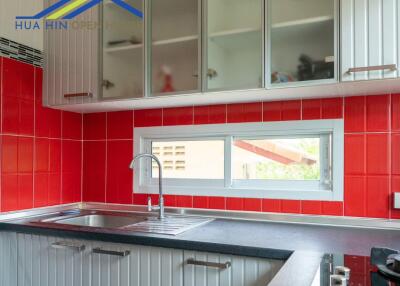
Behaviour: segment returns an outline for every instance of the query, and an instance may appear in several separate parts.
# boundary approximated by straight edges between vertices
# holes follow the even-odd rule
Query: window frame
[[[163,179],[164,193],[174,195],[212,196],[277,199],[314,200],[337,201],[343,201],[343,187],[344,181],[343,177],[344,157],[344,119],[289,121],[279,122],[245,123],[176,126],[135,128],[134,135],[134,154],[152,152],[151,141],[170,141],[179,140],[194,141],[198,139],[206,140],[215,139],[225,139],[224,159],[224,179]],[[268,180],[269,188],[265,186],[266,180],[232,180],[232,145],[234,138],[246,138],[250,139],[274,137],[317,136],[323,134],[331,134],[330,148],[331,164],[331,189],[315,189],[312,184],[317,181],[296,181],[296,187],[290,184],[284,189],[278,187],[271,182],[279,183],[279,180]],[[134,176],[134,193],[158,194],[158,178],[151,178],[151,160],[144,159],[136,164]],[[320,147],[321,160],[327,160],[323,158],[323,151]],[[321,161],[321,170],[325,164]],[[287,182],[292,180],[281,180]],[[321,180],[323,175],[321,172]]]

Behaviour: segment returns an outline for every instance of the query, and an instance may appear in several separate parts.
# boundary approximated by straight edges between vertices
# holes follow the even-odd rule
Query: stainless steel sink
[[[69,218],[54,220],[52,221],[53,223],[62,224],[81,226],[93,227],[104,228],[117,228],[137,223],[146,220],[146,217],[132,216],[102,215],[104,214],[91,214]]]
[[[72,213],[58,214],[57,216],[35,222],[41,224],[55,224],[75,226],[113,229],[122,231],[135,232],[151,233],[173,235],[177,235],[189,230],[205,224],[213,220],[212,218],[207,218],[191,216],[176,215],[172,216],[168,216],[161,220],[151,214],[141,213],[117,213],[94,212],[90,213]]]

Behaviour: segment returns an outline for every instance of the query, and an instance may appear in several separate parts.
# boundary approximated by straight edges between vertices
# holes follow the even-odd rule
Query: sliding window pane
[[[284,139],[271,139],[241,140],[235,140],[233,146],[233,178],[239,180],[320,180],[320,138],[286,138]]]

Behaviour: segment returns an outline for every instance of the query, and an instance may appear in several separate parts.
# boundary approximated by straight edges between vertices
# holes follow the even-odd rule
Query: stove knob
[[[351,272],[350,268],[342,266],[336,266],[335,269],[334,274],[344,276],[348,281],[350,278],[350,272]]]
[[[346,286],[348,285],[347,280],[344,276],[340,275],[331,275],[330,278],[330,286]]]

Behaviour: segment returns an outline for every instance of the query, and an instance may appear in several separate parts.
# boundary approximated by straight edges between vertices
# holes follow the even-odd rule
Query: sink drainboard
[[[208,218],[196,217],[182,216],[177,217],[167,217],[162,220],[155,218],[149,218],[144,221],[130,225],[122,227],[121,229],[127,230],[135,232],[140,232],[161,234],[172,235],[177,235],[189,230],[210,222],[215,219]]]

